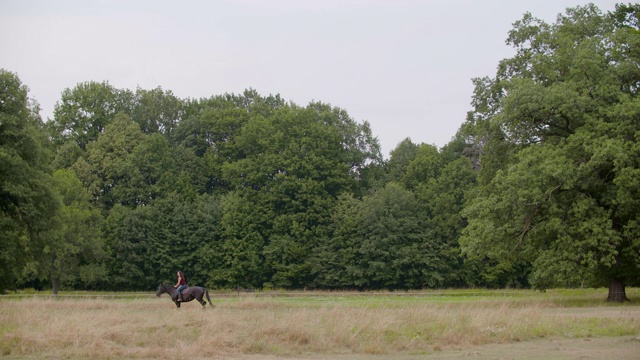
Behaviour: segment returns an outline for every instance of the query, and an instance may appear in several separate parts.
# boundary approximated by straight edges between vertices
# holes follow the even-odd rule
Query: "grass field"
[[[188,358],[272,358],[277,357],[314,358],[419,357],[445,355],[450,352],[527,342],[581,340],[605,341],[640,336],[640,289],[627,289],[632,302],[619,305],[605,303],[606,290],[554,290],[543,293],[525,290],[463,290],[372,293],[328,292],[211,293],[215,308],[203,310],[197,302],[185,303],[178,311],[165,294],[159,299],[148,293],[61,293],[57,299],[28,292],[0,297],[0,357],[25,359],[48,358],[146,358],[165,359]],[[640,354],[640,342],[628,344],[627,355]]]

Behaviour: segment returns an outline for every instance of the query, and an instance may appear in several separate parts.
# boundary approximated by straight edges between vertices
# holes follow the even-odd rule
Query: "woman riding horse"
[[[213,307],[212,301],[209,296],[209,293],[207,289],[203,287],[193,286],[188,288],[185,292],[184,296],[182,296],[182,301],[178,301],[178,294],[175,287],[170,284],[164,283],[159,286],[156,296],[160,297],[164,293],[169,294],[174,302],[179,309],[182,302],[189,302],[195,299],[196,300],[201,303],[203,308],[208,302],[202,299],[205,295],[211,307]]]
[[[178,302],[182,301],[182,299],[181,292],[187,287],[187,283],[186,279],[181,271],[178,271],[177,274],[178,278],[177,283],[174,287],[177,288],[178,296]]]

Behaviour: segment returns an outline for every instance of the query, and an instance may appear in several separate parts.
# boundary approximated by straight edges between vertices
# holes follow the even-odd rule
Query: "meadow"
[[[422,358],[449,354],[453,351],[475,351],[474,349],[506,345],[574,340],[610,343],[619,348],[620,338],[625,340],[622,355],[640,354],[640,342],[632,340],[640,335],[640,289],[627,289],[632,302],[620,305],[605,303],[606,289],[584,289],[580,290],[551,290],[544,293],[527,290],[461,290],[369,293],[349,292],[288,292],[284,291],[243,293],[226,292],[212,293],[213,308],[203,309],[197,302],[185,303],[178,311],[165,294],[159,299],[152,293],[101,293],[63,292],[57,297],[25,292],[0,296],[0,356],[19,359],[60,358],[152,358],[156,359],[203,358],[271,359],[277,357],[325,359],[334,358],[356,359],[373,358]]]

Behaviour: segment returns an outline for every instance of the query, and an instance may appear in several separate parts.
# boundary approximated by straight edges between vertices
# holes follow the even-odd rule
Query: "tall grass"
[[[258,354],[285,355],[314,353],[327,354],[363,354],[428,353],[446,349],[461,349],[476,345],[520,341],[543,338],[568,338],[636,335],[640,333],[640,307],[636,305],[593,307],[590,294],[565,294],[557,292],[548,294],[514,292],[502,295],[464,296],[454,294],[439,296],[422,293],[362,295],[346,293],[298,295],[286,297],[250,296],[217,298],[215,308],[203,310],[198,303],[187,303],[178,311],[166,297],[161,299],[31,298],[0,301],[0,356],[6,355],[33,357],[49,356],[71,358],[199,358],[225,355]],[[566,307],[574,302],[581,307]]]

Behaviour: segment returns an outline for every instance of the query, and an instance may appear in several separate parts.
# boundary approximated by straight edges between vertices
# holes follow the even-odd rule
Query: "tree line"
[[[345,110],[317,101],[301,107],[276,95],[262,96],[255,90],[196,99],[180,99],[167,89],[118,89],[106,82],[85,82],[63,91],[49,122],[41,119],[38,106],[16,73],[0,69],[0,291],[26,287],[61,289],[150,290],[182,269],[192,283],[215,288],[410,289],[456,287],[508,287],[609,286],[609,301],[625,301],[625,286],[640,284],[640,99],[640,6],[619,4],[614,12],[604,13],[592,5],[568,9],[551,25],[528,14],[514,24],[506,42],[515,48],[515,55],[500,62],[494,77],[475,78],[471,112],[450,142],[441,148],[404,139],[385,160],[369,123],[354,121]]]

